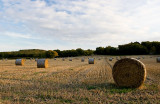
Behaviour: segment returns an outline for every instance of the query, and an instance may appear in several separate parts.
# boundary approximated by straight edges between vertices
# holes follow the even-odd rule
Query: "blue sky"
[[[130,42],[139,41],[137,42],[146,41],[160,41],[160,4],[160,0],[0,0],[0,51],[14,51],[22,49],[43,49],[47,50],[54,49],[58,49],[62,50],[71,49],[81,48],[86,49],[96,49],[96,47],[102,46],[104,47],[109,45],[117,47],[120,44],[125,44]]]

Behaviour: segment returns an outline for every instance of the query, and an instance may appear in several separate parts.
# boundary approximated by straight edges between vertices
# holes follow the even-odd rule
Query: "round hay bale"
[[[39,59],[37,58],[34,60],[37,61]]]
[[[81,62],[84,62],[86,60],[83,58],[81,58]]]
[[[38,59],[37,62],[37,68],[48,68],[48,59]]]
[[[23,66],[25,62],[25,59],[16,59],[15,64],[15,65],[19,65]]]
[[[112,61],[112,58],[109,58],[109,61]]]
[[[89,58],[88,61],[89,64],[94,64],[95,62],[94,58]]]
[[[72,61],[72,59],[69,59],[69,61]]]
[[[144,64],[140,61],[136,59],[132,58],[124,58],[126,59],[122,59],[116,62],[113,67],[112,74],[114,80],[117,85],[121,87],[128,87],[137,88],[141,86],[144,82],[146,78],[146,69]]]
[[[157,57],[157,62],[160,63],[160,57]]]
[[[135,59],[139,60],[142,58],[138,57]]]

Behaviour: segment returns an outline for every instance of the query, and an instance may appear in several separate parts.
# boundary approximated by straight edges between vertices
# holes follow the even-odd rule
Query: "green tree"
[[[45,52],[47,58],[52,58],[58,56],[58,53],[55,51],[50,50]]]
[[[151,46],[150,54],[156,54],[156,47],[154,45],[152,48]]]

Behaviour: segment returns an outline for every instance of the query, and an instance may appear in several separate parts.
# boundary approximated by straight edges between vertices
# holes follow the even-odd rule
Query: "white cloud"
[[[10,32],[6,32],[1,35],[5,35],[16,38],[23,38],[30,39],[31,37],[31,35],[27,34],[23,35],[25,34],[16,33]]]
[[[3,2],[4,8],[0,16],[3,19],[0,21],[9,21],[14,24],[15,23],[21,23],[25,25],[26,29],[26,33],[31,35],[23,35],[18,33],[20,32],[10,34],[6,27],[5,31],[10,35],[8,36],[14,36],[26,38],[31,38],[33,34],[37,36],[51,39],[55,39],[79,45],[84,46],[91,45],[95,47],[102,46],[111,45],[115,46],[133,41],[144,41],[156,39],[158,33],[160,35],[160,31],[158,28],[160,25],[160,0],[134,0],[130,1],[126,0],[76,0],[78,1],[72,0],[55,0],[56,3],[51,4],[41,0],[32,1],[28,0],[18,0],[14,1],[10,0],[2,0]]]

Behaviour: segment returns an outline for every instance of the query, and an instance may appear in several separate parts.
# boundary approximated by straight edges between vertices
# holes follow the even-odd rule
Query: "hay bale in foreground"
[[[37,62],[37,68],[48,68],[48,59],[38,59]]]
[[[25,62],[25,59],[16,59],[15,64],[15,65],[19,65],[23,66]]]
[[[160,57],[157,57],[157,62],[160,63]]]
[[[132,58],[124,58],[126,59],[122,59],[116,62],[113,67],[112,74],[114,80],[117,85],[121,87],[128,87],[137,88],[141,86],[144,82],[146,78],[146,69],[144,64],[140,61],[136,59]]]
[[[88,61],[89,64],[94,64],[95,62],[94,58],[89,58]]]
[[[86,60],[83,58],[81,58],[81,62],[84,62]]]

